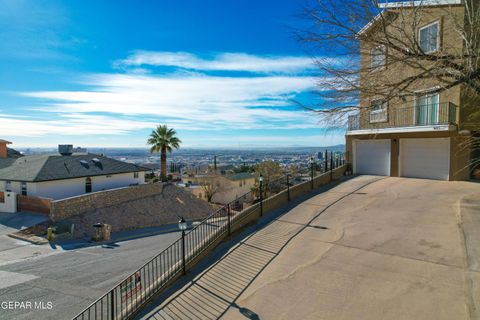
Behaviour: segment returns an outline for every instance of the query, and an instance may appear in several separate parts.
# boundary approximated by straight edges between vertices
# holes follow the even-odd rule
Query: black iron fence
[[[95,319],[115,320],[131,318],[149,302],[152,297],[161,291],[177,277],[185,273],[189,264],[213,244],[232,232],[233,228],[239,224],[259,207],[262,215],[264,199],[282,192],[287,192],[288,200],[290,200],[290,188],[298,184],[311,183],[313,190],[313,178],[328,171],[333,173],[334,169],[346,163],[345,154],[325,153],[325,159],[310,161],[307,171],[290,174],[290,173],[262,182],[258,181],[256,188],[244,195],[245,199],[255,199],[250,203],[242,203],[240,207],[237,200],[226,205],[195,225],[191,230],[182,233],[181,237],[138,269],[108,292],[94,302],[72,319],[76,320]]]
[[[429,104],[404,107],[400,107],[381,110],[362,110],[357,114],[348,116],[348,130],[376,129],[400,127],[408,127],[432,125],[445,125],[457,123],[457,111],[458,107],[454,104],[450,102],[445,103]]]

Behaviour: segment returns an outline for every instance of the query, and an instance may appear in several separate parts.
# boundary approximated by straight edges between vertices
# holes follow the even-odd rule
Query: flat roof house
[[[151,169],[94,154],[71,154],[72,146],[68,145],[59,146],[60,155],[38,155],[14,157],[8,155],[6,144],[0,140],[0,192],[9,191],[26,196],[32,196],[56,200],[93,192],[141,184],[145,184],[145,172]]]
[[[479,136],[478,127],[465,130],[470,110],[465,105],[480,107],[480,97],[467,90],[463,84],[442,87],[443,83],[433,76],[423,77],[439,59],[446,59],[451,52],[463,52],[465,44],[461,36],[455,31],[458,27],[457,23],[465,21],[465,6],[463,0],[427,0],[423,1],[388,2],[380,5],[382,13],[365,26],[358,34],[360,45],[360,66],[365,72],[360,74],[360,83],[375,78],[380,87],[383,82],[405,85],[396,96],[390,97],[361,90],[360,103],[360,112],[349,117],[346,138],[346,146],[354,173],[436,179],[443,180],[469,180],[474,154],[471,147],[471,138]],[[401,46],[413,44],[419,46],[418,55],[431,54],[434,58],[429,61],[425,59],[403,61]],[[375,45],[375,41],[368,41],[373,37],[383,38],[386,34],[399,35],[392,46],[398,46],[398,51],[382,45]],[[402,83],[401,79],[412,79],[408,84]]]

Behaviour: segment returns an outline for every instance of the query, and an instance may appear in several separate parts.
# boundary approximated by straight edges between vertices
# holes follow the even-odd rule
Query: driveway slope
[[[480,186],[474,183],[434,181],[430,180],[360,176],[307,200],[288,210],[268,225],[245,238],[206,270],[144,317],[151,319],[339,319],[422,319],[479,319],[480,275],[480,238],[477,231],[480,226]]]

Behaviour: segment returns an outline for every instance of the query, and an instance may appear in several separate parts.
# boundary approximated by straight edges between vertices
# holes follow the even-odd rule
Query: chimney
[[[58,149],[59,153],[63,156],[71,156],[73,152],[73,145],[69,144],[71,145],[58,145]]]
[[[7,144],[11,144],[11,142],[4,140],[0,139],[0,159],[6,159],[8,157]]]

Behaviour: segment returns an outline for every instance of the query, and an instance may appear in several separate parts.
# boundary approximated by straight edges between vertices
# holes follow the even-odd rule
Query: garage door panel
[[[449,165],[450,147],[449,138],[428,138],[424,139],[400,139],[400,155],[401,159],[400,163],[401,169],[401,175],[405,177],[422,178],[442,180],[449,180]]]
[[[390,140],[357,140],[355,146],[355,173],[360,174],[383,175],[390,176],[390,153],[391,149]]]

